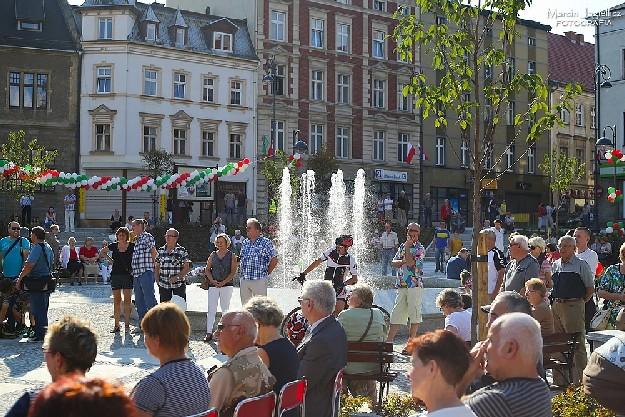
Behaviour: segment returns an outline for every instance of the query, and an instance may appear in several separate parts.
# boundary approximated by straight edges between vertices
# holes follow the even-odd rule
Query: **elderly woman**
[[[455,334],[466,342],[471,342],[471,313],[464,309],[464,303],[461,294],[457,291],[450,288],[446,288],[439,293],[436,299],[436,304],[441,310],[445,316],[445,329]]]
[[[337,319],[345,331],[348,341],[359,342],[384,342],[387,336],[388,328],[384,314],[378,309],[373,307],[373,291],[367,284],[355,284],[352,289],[348,302],[349,308],[341,312]],[[362,381],[350,380],[347,385],[349,391],[354,395],[367,395],[375,401],[376,395],[376,385],[374,380],[368,380]],[[345,370],[346,374],[362,374],[375,373],[380,369],[376,363],[368,363],[348,362]]]
[[[546,247],[546,243],[543,238],[538,236],[533,236],[535,237],[530,238],[528,244],[529,242],[530,253],[538,262],[540,266],[539,277],[545,284],[547,288],[552,288],[551,275],[551,271],[552,263],[551,259],[547,255],[545,251]]]
[[[297,373],[299,366],[299,358],[296,350],[292,343],[281,335],[279,330],[284,316],[277,303],[269,298],[264,296],[255,296],[248,301],[244,307],[254,318],[258,327],[258,331],[256,339],[256,344],[258,347],[258,354],[276,380],[274,387],[274,392],[279,393],[283,386],[287,383],[297,379]]]
[[[207,410],[210,400],[208,381],[203,370],[186,356],[186,351],[189,343],[190,325],[185,313],[176,305],[170,302],[165,302],[157,305],[148,311],[141,322],[141,327],[144,333],[144,342],[149,354],[160,361],[160,368],[139,381],[132,391],[131,396],[134,401],[138,411],[138,417],[159,416],[188,416],[198,414]]]
[[[613,330],[616,326],[616,320],[619,310],[617,307],[625,308],[625,243],[619,248],[619,263],[609,266],[605,271],[601,279],[597,288],[597,295],[604,300],[603,308],[612,310],[608,322],[608,328]]]
[[[218,302],[220,305],[222,314],[228,311],[233,290],[233,282],[237,269],[237,258],[230,249],[231,243],[230,237],[224,233],[220,233],[215,240],[216,250],[209,255],[205,269],[205,273],[209,285],[208,292],[207,327],[206,335],[203,342],[209,343],[213,337],[213,329]]]
[[[411,393],[414,399],[423,401],[427,410],[427,416],[433,416],[475,417],[475,415],[458,397],[456,389],[468,369],[471,362],[471,356],[465,343],[451,332],[444,330],[438,330],[409,340],[406,348],[412,355],[411,367],[408,373],[408,377],[411,382]]]
[[[543,336],[555,333],[554,326],[554,320],[549,301],[546,297],[547,293],[547,289],[543,281],[539,278],[532,278],[525,283],[525,296],[532,307],[532,316],[539,322],[541,329],[541,333]]]
[[[114,327],[110,333],[118,333],[120,330],[120,323],[122,296],[123,295],[125,326],[126,333],[130,330],[131,300],[133,285],[133,280],[131,263],[134,249],[134,244],[129,242],[130,234],[129,230],[124,227],[120,227],[116,233],[116,242],[112,243],[107,246],[103,246],[100,256],[112,262],[111,279],[111,285],[114,303]]]
[[[82,285],[81,282],[80,277],[83,267],[82,263],[80,261],[79,249],[76,245],[76,240],[73,236],[68,239],[67,244],[61,249],[60,260],[62,267],[67,270],[70,275],[70,285],[74,285],[75,278],[78,277],[78,285]]]

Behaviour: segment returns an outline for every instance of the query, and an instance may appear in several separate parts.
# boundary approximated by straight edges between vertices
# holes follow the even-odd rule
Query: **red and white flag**
[[[407,150],[406,158],[406,162],[409,164],[411,164],[413,158],[416,154],[416,148],[410,143],[408,143]]]

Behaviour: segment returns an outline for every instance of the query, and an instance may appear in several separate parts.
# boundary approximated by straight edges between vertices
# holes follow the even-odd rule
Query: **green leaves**
[[[554,151],[545,155],[544,161],[539,164],[539,167],[543,172],[551,177],[550,186],[552,190],[562,193],[568,191],[573,183],[581,178],[585,174],[586,168],[586,164],[574,157],[569,157],[565,154],[557,151]]]

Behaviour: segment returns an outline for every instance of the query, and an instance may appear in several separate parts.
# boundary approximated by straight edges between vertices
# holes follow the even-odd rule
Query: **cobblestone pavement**
[[[98,337],[98,354],[95,365],[87,374],[112,378],[124,384],[129,391],[141,378],[157,369],[158,362],[147,354],[142,335],[119,333],[114,335],[109,332],[113,326],[112,313],[112,303],[109,286],[98,284],[79,287],[63,286],[51,295],[49,314],[50,323],[67,315],[74,315],[90,322]],[[39,388],[50,382],[50,377],[43,359],[43,355],[40,343],[28,343],[15,339],[0,339],[0,415],[4,415],[25,390]],[[204,332],[193,332],[190,343],[189,356],[206,370],[225,360],[225,356],[217,353],[215,343],[207,344],[202,342]],[[404,372],[402,371],[390,389],[393,391],[401,390],[408,393],[409,383]],[[408,358],[399,354],[394,368],[403,371],[408,369]],[[403,345],[396,345],[397,352],[401,351]],[[398,339],[399,344],[406,341]]]

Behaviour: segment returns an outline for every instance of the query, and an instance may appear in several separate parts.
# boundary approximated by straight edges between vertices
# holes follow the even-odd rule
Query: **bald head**
[[[257,333],[257,325],[255,320],[251,313],[243,310],[239,311],[232,311],[225,314],[222,320],[224,323],[228,323],[239,327],[240,333],[242,339],[249,339],[253,343],[256,337]]]

